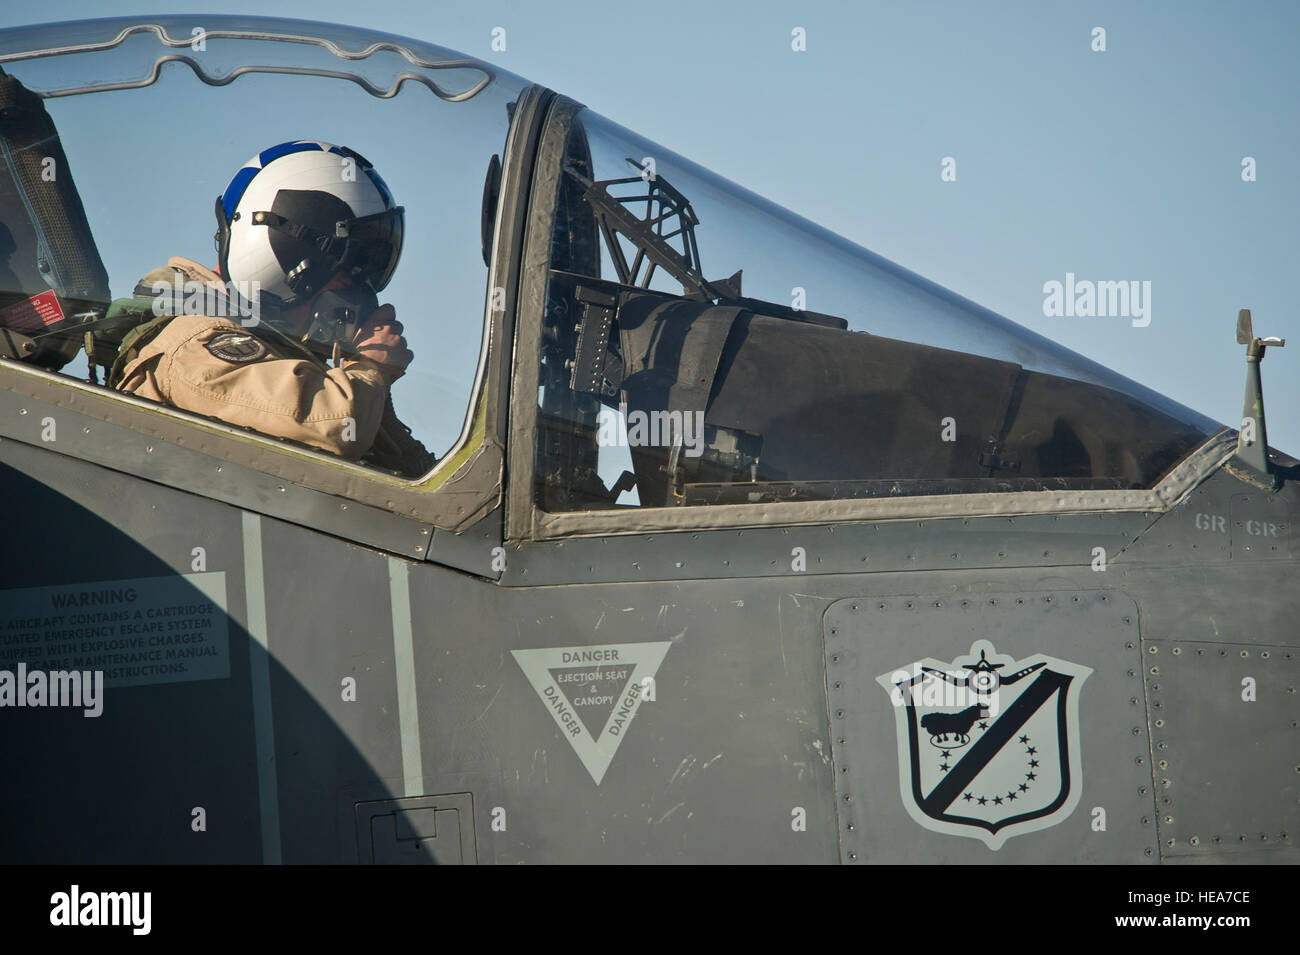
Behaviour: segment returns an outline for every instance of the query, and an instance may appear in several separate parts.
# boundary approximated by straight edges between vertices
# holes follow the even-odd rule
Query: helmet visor
[[[347,240],[340,267],[356,279],[367,281],[375,292],[382,291],[390,281],[399,261],[403,242],[404,226],[404,207],[396,207],[379,213],[339,222],[336,226],[336,238]]]

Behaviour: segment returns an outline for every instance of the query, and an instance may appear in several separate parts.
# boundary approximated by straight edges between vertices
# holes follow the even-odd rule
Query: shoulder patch
[[[219,333],[204,345],[210,353],[224,361],[237,364],[248,363],[260,360],[269,354],[269,350],[265,343],[251,334],[235,331]]]

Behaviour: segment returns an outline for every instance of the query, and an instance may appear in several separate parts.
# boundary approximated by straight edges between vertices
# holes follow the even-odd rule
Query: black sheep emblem
[[[954,748],[969,744],[971,729],[977,720],[990,718],[987,702],[978,702],[956,713],[930,713],[920,718],[921,727],[930,735],[931,745],[940,748]],[[979,661],[962,667],[972,672],[957,679],[951,674],[924,666],[923,671],[932,674],[985,700],[1003,684],[1012,684],[1043,667],[1045,663],[1038,663],[1003,677],[997,672],[1005,664],[988,662],[985,650],[981,650]]]
[[[970,741],[969,733],[974,723],[983,716],[987,717],[988,711],[986,707],[976,704],[955,713],[931,713],[922,717],[920,721],[922,728],[930,734],[932,746],[963,746]]]

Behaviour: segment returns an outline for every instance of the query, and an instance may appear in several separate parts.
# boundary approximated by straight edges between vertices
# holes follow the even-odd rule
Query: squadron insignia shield
[[[210,353],[224,361],[237,364],[254,362],[266,357],[269,353],[267,346],[253,335],[237,332],[223,332],[213,337],[205,346]]]
[[[895,705],[901,796],[906,809],[920,825],[937,832],[978,838],[995,851],[1011,836],[1047,828],[1065,819],[1076,807],[1082,786],[1078,736],[1078,699],[1080,688],[1092,669],[1038,653],[1021,661],[996,652],[989,640],[975,641],[969,654],[946,663],[928,658],[876,678]]]

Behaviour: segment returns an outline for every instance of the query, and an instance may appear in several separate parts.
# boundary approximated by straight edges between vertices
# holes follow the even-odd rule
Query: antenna
[[[1277,337],[1261,338],[1254,336],[1251,310],[1241,309],[1237,317],[1236,334],[1237,343],[1247,345],[1247,379],[1237,449],[1232,461],[1239,466],[1236,470],[1252,483],[1271,490],[1276,489],[1280,483],[1279,475],[1268,459],[1267,437],[1260,365],[1268,347],[1284,347],[1285,340]]]

